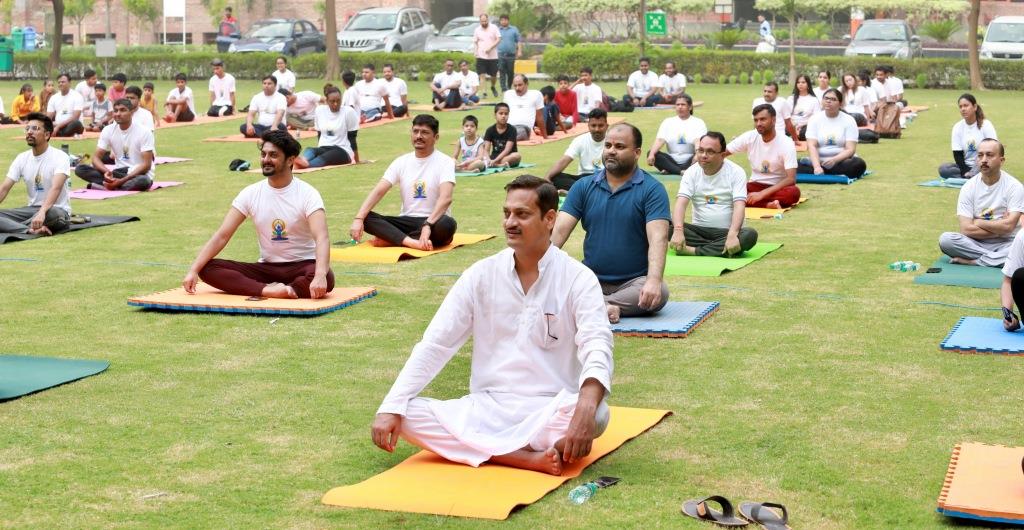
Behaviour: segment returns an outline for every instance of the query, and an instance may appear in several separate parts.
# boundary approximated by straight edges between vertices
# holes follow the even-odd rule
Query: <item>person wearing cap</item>
[[[209,83],[210,107],[206,115],[213,117],[233,115],[235,107],[235,78],[224,71],[224,64],[221,59],[215,58],[211,63],[213,70],[213,76],[211,76]]]

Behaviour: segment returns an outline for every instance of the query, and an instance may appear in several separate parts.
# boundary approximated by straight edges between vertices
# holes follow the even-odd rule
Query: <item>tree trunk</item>
[[[789,38],[790,41],[789,46],[790,65],[789,63],[789,85],[795,85],[797,74],[795,56],[795,13],[791,13],[789,24],[789,29],[790,33]]]
[[[978,26],[980,11],[980,0],[971,0],[968,18],[968,29],[967,34],[970,77],[970,83],[972,90],[985,90],[981,72],[978,42]]]
[[[325,9],[324,13],[325,25],[325,37],[326,57],[325,80],[330,81],[338,79],[340,72],[340,60],[338,51],[337,34],[337,24],[335,0],[325,0]]]
[[[64,0],[52,0],[54,11],[54,24],[51,41],[52,40],[51,51],[47,65],[47,71],[50,78],[55,78],[60,65],[60,61],[62,40],[64,15]]]

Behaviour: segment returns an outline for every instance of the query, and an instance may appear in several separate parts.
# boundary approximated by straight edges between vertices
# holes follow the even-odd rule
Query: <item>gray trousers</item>
[[[647,280],[647,276],[642,276],[619,283],[600,282],[606,304],[613,305],[620,308],[621,317],[642,316],[658,312],[668,303],[669,291],[667,284],[663,280],[661,286],[661,301],[657,307],[644,309],[639,306],[639,298],[643,285]]]
[[[938,169],[939,176],[944,179],[953,178],[965,178],[965,175],[962,174],[958,165],[954,162],[952,163],[945,163],[940,165]],[[973,169],[968,173],[972,176],[978,172]]]
[[[313,128],[315,124],[315,120],[311,117],[307,119],[302,116],[293,114],[286,114],[286,124],[298,130],[308,130]]]
[[[31,219],[38,213],[40,206],[27,206],[19,208],[0,210],[0,233],[28,233]],[[43,224],[54,234],[65,231],[70,227],[70,214],[59,207],[51,207],[47,212]]]
[[[1014,237],[981,240],[977,240],[956,232],[944,232],[939,239],[939,247],[944,254],[950,257],[956,257],[973,260],[977,260],[978,265],[993,267],[1002,267],[1007,257]]]
[[[684,223],[684,235],[687,245],[695,248],[697,255],[706,256],[722,256],[724,252],[729,229],[701,226],[688,223]],[[738,235],[741,248],[744,252],[756,245],[758,235],[755,230],[747,227],[742,227]]]

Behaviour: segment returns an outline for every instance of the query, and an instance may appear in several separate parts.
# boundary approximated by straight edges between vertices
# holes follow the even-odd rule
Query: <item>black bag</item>
[[[621,100],[618,100],[614,98],[610,98],[610,103],[609,112],[634,112],[634,107],[631,101],[625,99]]]
[[[859,129],[859,143],[870,143],[875,144],[879,142],[879,135],[875,131],[868,129]]]

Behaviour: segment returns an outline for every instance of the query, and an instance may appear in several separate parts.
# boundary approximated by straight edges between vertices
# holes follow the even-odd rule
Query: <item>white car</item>
[[[1024,59],[1024,16],[1001,16],[991,21],[986,31],[984,40],[980,49],[979,54],[982,59]]]
[[[363,10],[356,14],[337,35],[339,50],[352,52],[371,51],[399,52],[406,51],[423,51],[427,38],[437,33],[427,12],[422,9],[409,7],[383,7]]]

